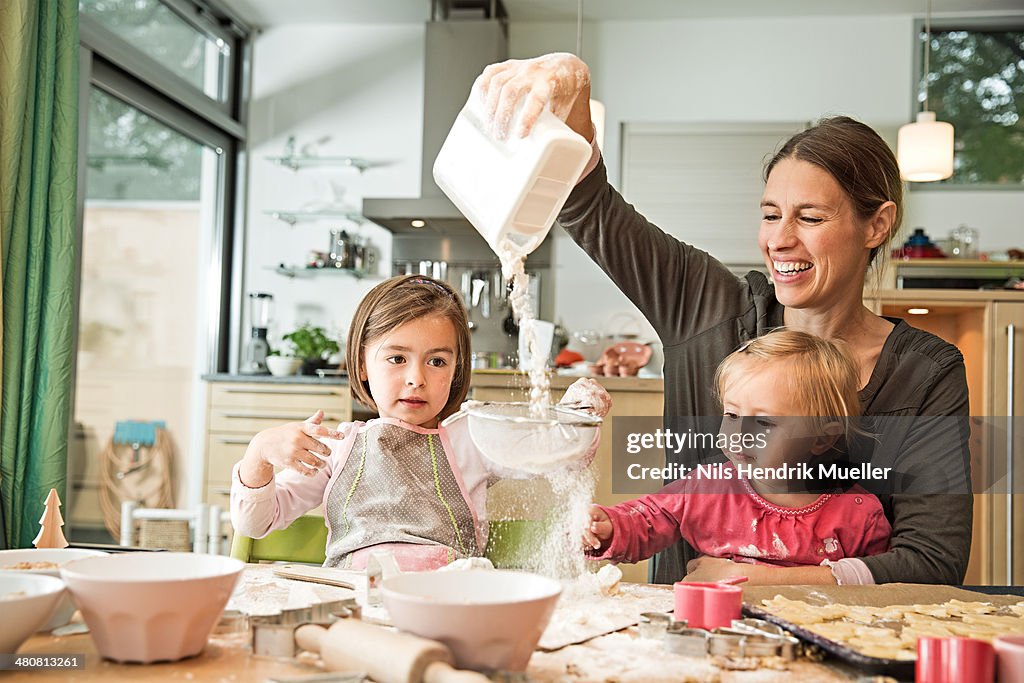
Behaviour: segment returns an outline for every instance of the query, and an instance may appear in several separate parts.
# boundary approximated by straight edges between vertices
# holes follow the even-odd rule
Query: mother
[[[712,256],[661,231],[633,209],[610,184],[595,144],[593,157],[558,218],[562,226],[643,313],[659,333],[665,352],[665,417],[716,415],[720,409],[712,392],[712,374],[722,359],[743,343],[781,325],[845,342],[860,367],[862,407],[865,415],[915,417],[898,430],[898,453],[917,452],[919,464],[933,457],[934,442],[918,416],[968,416],[968,397],[963,359],[957,348],[898,319],[879,317],[862,305],[862,290],[867,269],[899,229],[902,218],[902,186],[896,159],[884,141],[868,126],[846,117],[834,116],[792,137],[767,164],[758,242],[770,277],[754,271],[739,279]],[[760,583],[859,583],[906,582],[959,584],[964,577],[971,544],[972,500],[971,495],[934,495],[909,487],[881,499],[893,527],[892,549],[877,556],[843,559],[829,566],[783,568],[742,564],[711,558],[692,559],[688,547],[673,547],[659,556],[653,571],[655,581],[711,580],[741,573]],[[571,54],[553,54],[529,60],[512,60],[486,67],[480,79],[497,136],[526,134],[544,107],[550,108],[587,141],[595,136],[589,108],[589,67]],[[948,442],[962,466],[967,457],[966,432],[955,427]],[[512,110],[524,98],[520,129],[509,132]]]

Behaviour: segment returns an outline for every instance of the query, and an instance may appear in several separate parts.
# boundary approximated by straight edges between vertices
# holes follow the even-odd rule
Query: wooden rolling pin
[[[457,670],[452,667],[453,657],[449,649],[438,642],[368,624],[356,619],[341,619],[326,629],[316,625],[302,625],[295,632],[296,643],[305,650],[319,653],[329,671],[362,671],[379,683],[489,683],[490,678],[473,671]]]

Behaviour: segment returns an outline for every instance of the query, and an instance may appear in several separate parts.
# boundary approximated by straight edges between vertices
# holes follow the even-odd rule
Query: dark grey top
[[[559,217],[560,224],[642,312],[660,335],[665,355],[665,422],[681,416],[711,416],[721,414],[711,381],[720,362],[743,343],[783,324],[784,307],[776,300],[773,287],[764,274],[754,271],[740,279],[710,255],[667,234],[646,220],[610,186],[603,161],[573,191]],[[968,395],[963,357],[953,345],[893,318],[894,325],[868,383],[860,393],[865,416],[961,416],[947,440],[956,457],[968,464],[967,437]],[[969,556],[973,506],[968,487],[963,495],[917,494],[912,485],[893,495],[879,493],[893,528],[892,548],[884,554],[863,558],[876,582],[962,583]],[[895,448],[902,456],[919,455],[918,464],[933,458],[935,430],[906,421]],[[685,562],[694,555],[689,547],[682,543],[655,558],[652,579],[662,583],[677,581],[685,574]]]

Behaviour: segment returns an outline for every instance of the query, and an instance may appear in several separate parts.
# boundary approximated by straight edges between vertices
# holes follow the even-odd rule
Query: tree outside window
[[[1024,52],[1024,29],[1016,30],[933,30],[928,78],[928,104],[939,120],[951,123],[955,131],[954,175],[942,184],[978,184],[1012,186],[1024,184]],[[919,101],[924,101],[923,81]]]

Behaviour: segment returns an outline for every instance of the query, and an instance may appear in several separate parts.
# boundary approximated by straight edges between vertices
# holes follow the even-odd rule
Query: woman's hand
[[[590,378],[580,378],[567,388],[559,404],[589,412],[604,419],[612,407],[612,401],[610,395],[600,383]]]
[[[584,530],[583,535],[584,547],[588,550],[600,550],[612,537],[614,532],[614,528],[607,512],[598,506],[592,505],[589,513],[590,519],[590,523]]]
[[[275,466],[296,471],[307,476],[315,476],[326,464],[326,459],[331,453],[330,448],[315,437],[341,439],[346,436],[343,432],[331,429],[322,425],[323,411],[319,410],[304,422],[293,422],[260,431],[250,442],[239,469],[239,475],[243,483],[251,488],[258,488],[265,485],[272,479]]]
[[[544,109],[549,109],[573,130],[589,141],[593,139],[593,127],[590,110],[590,74],[588,66],[576,56],[568,53],[554,53],[526,60],[509,60],[486,67],[476,83],[485,99],[486,112],[493,128],[493,133],[499,140],[508,137],[518,102],[525,100],[516,133],[520,137],[527,136]]]

